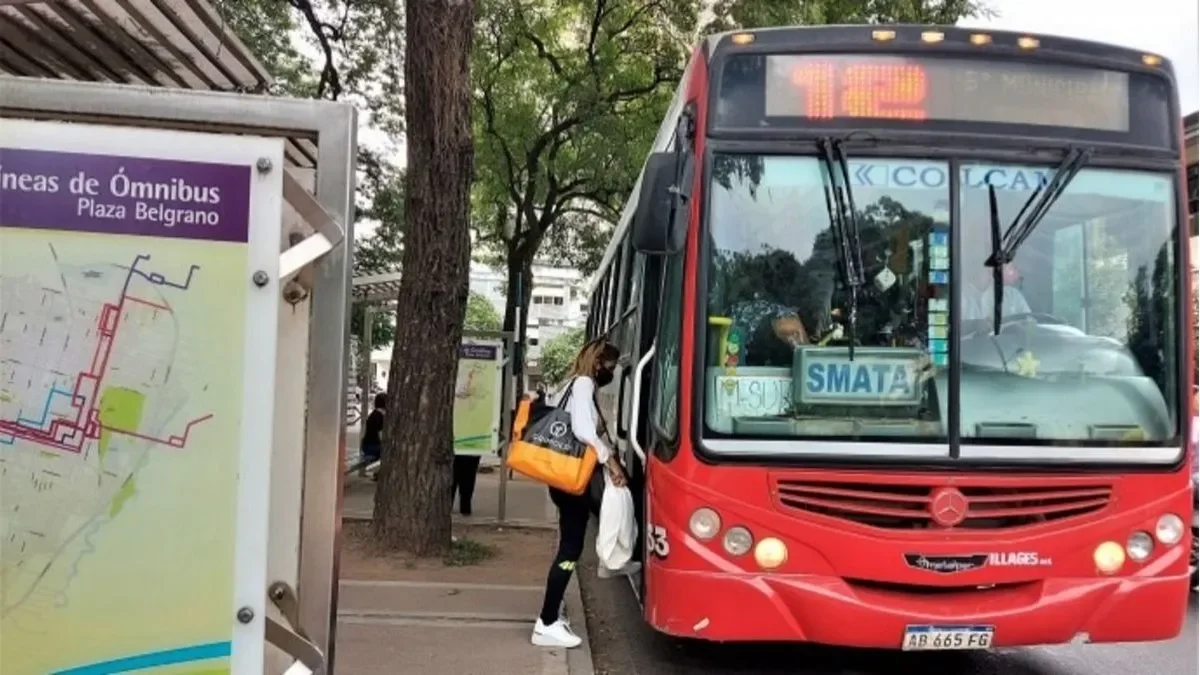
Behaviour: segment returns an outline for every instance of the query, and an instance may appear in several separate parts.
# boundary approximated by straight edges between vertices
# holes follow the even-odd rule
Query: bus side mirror
[[[681,157],[675,151],[650,154],[644,169],[636,210],[633,215],[631,225],[633,247],[637,252],[648,255],[673,255],[683,250],[687,231],[687,222],[694,171],[694,160],[690,152]]]

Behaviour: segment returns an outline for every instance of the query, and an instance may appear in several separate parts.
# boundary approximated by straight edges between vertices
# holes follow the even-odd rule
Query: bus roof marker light
[[[991,44],[992,42],[992,35],[980,33],[976,33],[969,36],[970,43],[977,46]]]
[[[732,42],[737,45],[746,45],[751,43],[755,40],[755,36],[751,33],[741,32],[743,33],[735,33],[731,38]]]
[[[1017,39],[1017,46],[1023,49],[1034,49],[1040,46],[1040,41],[1036,38],[1024,36]]]
[[[896,35],[895,30],[874,30],[872,33],[872,39],[879,41],[887,41],[895,39]]]
[[[921,41],[928,43],[941,43],[944,39],[944,33],[937,31],[926,31],[921,34]]]
[[[1143,54],[1142,59],[1143,63],[1148,66],[1155,67],[1161,65],[1163,59],[1159,56],[1154,54]]]

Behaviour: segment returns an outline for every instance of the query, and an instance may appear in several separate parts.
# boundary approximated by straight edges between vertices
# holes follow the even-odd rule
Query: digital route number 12
[[[838,68],[831,62],[812,62],[793,69],[791,76],[792,85],[803,92],[804,113],[807,118],[830,119],[837,117],[924,120],[928,116],[924,105],[928,90],[925,68],[912,64],[853,64]]]

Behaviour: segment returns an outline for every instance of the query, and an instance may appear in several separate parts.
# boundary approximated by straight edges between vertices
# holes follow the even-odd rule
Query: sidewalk
[[[434,582],[343,580],[340,589],[336,661],[336,675],[593,675],[578,585],[573,583],[567,598],[567,611],[574,628],[586,642],[575,651],[533,647],[528,640],[543,590],[541,585]]]
[[[511,526],[557,528],[557,513],[544,485],[529,480],[517,474],[507,482],[506,516],[504,524]],[[457,500],[453,516],[455,523],[488,524],[498,524],[500,475],[501,468],[493,457],[490,462],[486,458],[477,479],[475,492],[472,500],[473,516],[464,519],[457,513]],[[369,520],[373,513],[375,481],[353,474],[346,476],[342,517],[353,520]]]
[[[472,518],[454,517],[455,537],[487,547],[492,557],[469,566],[447,566],[441,561],[414,560],[377,554],[371,542],[370,524],[375,482],[355,476],[346,477],[342,562],[334,675],[594,675],[578,582],[568,588],[566,612],[585,644],[576,650],[534,648],[529,641],[533,622],[540,608],[546,571],[556,546],[555,515],[544,486],[516,476],[508,482],[508,520],[532,526],[496,525],[500,467],[492,471],[478,475]]]

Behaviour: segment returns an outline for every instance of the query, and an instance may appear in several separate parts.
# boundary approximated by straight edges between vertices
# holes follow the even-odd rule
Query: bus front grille
[[[868,483],[834,480],[793,479],[778,477],[772,481],[775,502],[783,511],[799,511],[884,529],[1001,529],[1027,526],[1090,514],[1105,508],[1112,497],[1112,486],[1095,482],[1064,485],[989,485],[985,483],[941,485],[924,482]],[[935,501],[946,492],[957,492],[961,518],[935,517]]]

